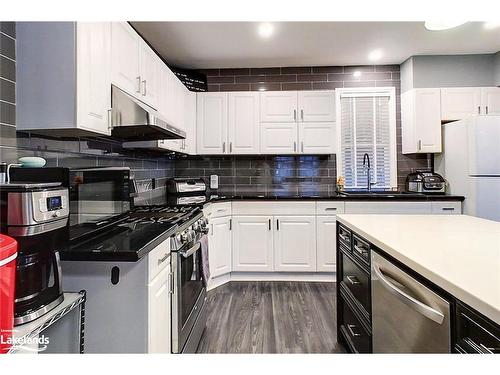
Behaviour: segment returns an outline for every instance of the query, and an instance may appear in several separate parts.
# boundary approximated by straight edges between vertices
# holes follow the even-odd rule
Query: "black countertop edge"
[[[152,240],[136,251],[130,250],[111,252],[98,252],[77,250],[79,251],[72,250],[71,246],[65,249],[60,251],[61,261],[94,261],[117,262],[136,262],[143,258],[151,251],[174,234],[177,226],[166,231]]]
[[[327,200],[350,201],[462,201],[466,200],[464,196],[448,195],[436,195],[414,194],[396,194],[391,196],[383,195],[372,195],[368,196],[354,195],[349,196],[339,195],[303,195],[305,196],[295,195],[234,195],[212,196],[208,197],[207,203],[210,202],[229,201],[250,200],[274,201],[289,200],[293,201],[300,200]]]

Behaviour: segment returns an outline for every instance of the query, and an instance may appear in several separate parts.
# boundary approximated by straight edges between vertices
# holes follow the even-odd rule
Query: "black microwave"
[[[129,212],[133,203],[134,184],[130,176],[130,169],[126,167],[107,167],[73,168],[50,167],[46,168],[12,168],[11,173],[11,182],[61,182],[63,186],[69,189],[70,226],[98,222],[106,218]]]

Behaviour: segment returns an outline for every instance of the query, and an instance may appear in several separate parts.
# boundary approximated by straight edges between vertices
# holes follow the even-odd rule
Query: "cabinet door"
[[[170,265],[166,265],[168,266],[158,274],[148,285],[148,353],[162,353],[167,354],[171,353],[171,314],[170,275]]]
[[[297,140],[298,136],[297,131],[297,123],[260,123],[260,134],[261,144],[260,148],[261,154],[292,154],[297,152]]]
[[[273,229],[271,216],[233,216],[233,256],[232,261],[233,265],[232,270],[237,271],[274,272],[273,255]]]
[[[140,92],[139,53],[139,36],[127,22],[113,22],[111,28],[112,71],[112,80],[115,85],[135,96],[139,97]]]
[[[140,38],[139,47],[139,52],[140,84],[140,99],[154,108],[158,108],[158,92],[159,72],[158,72],[161,61],[151,48]]]
[[[416,153],[432,153],[441,152],[441,121],[440,98],[440,89],[415,89],[414,106]]]
[[[481,88],[481,114],[494,115],[500,115],[500,88],[496,87],[491,87],[487,88]]]
[[[441,120],[459,120],[471,115],[479,114],[481,102],[481,88],[441,88]]]
[[[261,105],[260,114],[260,122],[296,122],[298,118],[297,107],[297,91],[292,91],[274,92],[270,91],[260,93],[260,101]]]
[[[210,277],[213,278],[231,272],[231,217],[222,217],[220,218],[212,219],[210,223],[209,248],[209,261]]]
[[[317,248],[317,260],[316,264],[318,272],[336,272],[336,216],[317,216],[316,220]]]
[[[258,154],[260,150],[259,125],[259,92],[237,92],[235,93],[228,93],[228,137],[229,147],[228,152],[234,154]]]
[[[86,22],[77,22],[77,126],[85,129],[110,136],[110,127],[108,121],[108,112],[111,108],[111,23],[105,22],[88,23]]]
[[[305,154],[331,154],[335,153],[335,122],[319,122],[315,123],[311,122],[309,123],[299,123],[298,127],[299,139],[299,152]]]
[[[227,152],[226,142],[227,138],[227,93],[215,93],[197,93],[197,148],[198,154],[222,154]]]
[[[298,118],[299,122],[331,122],[335,121],[335,94],[333,90],[326,91],[298,91]]]
[[[314,216],[275,216],[274,255],[274,263],[276,271],[283,271],[312,272],[316,271],[316,228]]]
[[[196,155],[196,93],[190,91],[186,89],[184,95],[184,129],[186,132],[186,138],[184,141],[183,153],[184,152],[190,155]]]

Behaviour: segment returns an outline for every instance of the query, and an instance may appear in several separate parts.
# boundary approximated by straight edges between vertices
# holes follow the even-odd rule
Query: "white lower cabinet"
[[[332,216],[317,216],[316,221],[316,235],[317,239],[316,256],[316,271],[321,272],[336,272],[336,216]]]
[[[461,202],[453,201],[434,201],[432,202],[431,203],[431,213],[434,214],[445,214],[449,215],[458,214],[462,214],[462,204]]]
[[[229,217],[221,217],[210,220],[210,231],[208,239],[209,241],[209,261],[210,277],[213,278],[231,272],[231,254],[232,250],[231,231],[231,223],[232,219]]]
[[[274,245],[274,267],[276,271],[308,272],[312,272],[316,271],[316,229],[314,216],[277,216],[273,218],[275,222]]]
[[[274,271],[273,252],[273,235],[272,224],[273,218],[270,216],[233,216],[233,264],[232,271],[270,272]]]
[[[148,353],[171,353],[171,315],[170,276],[170,263],[148,284]]]

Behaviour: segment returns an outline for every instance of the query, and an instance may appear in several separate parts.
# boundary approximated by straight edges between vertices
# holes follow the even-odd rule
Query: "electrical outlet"
[[[217,175],[210,175],[210,188],[213,189],[218,189],[219,185],[219,176]]]

